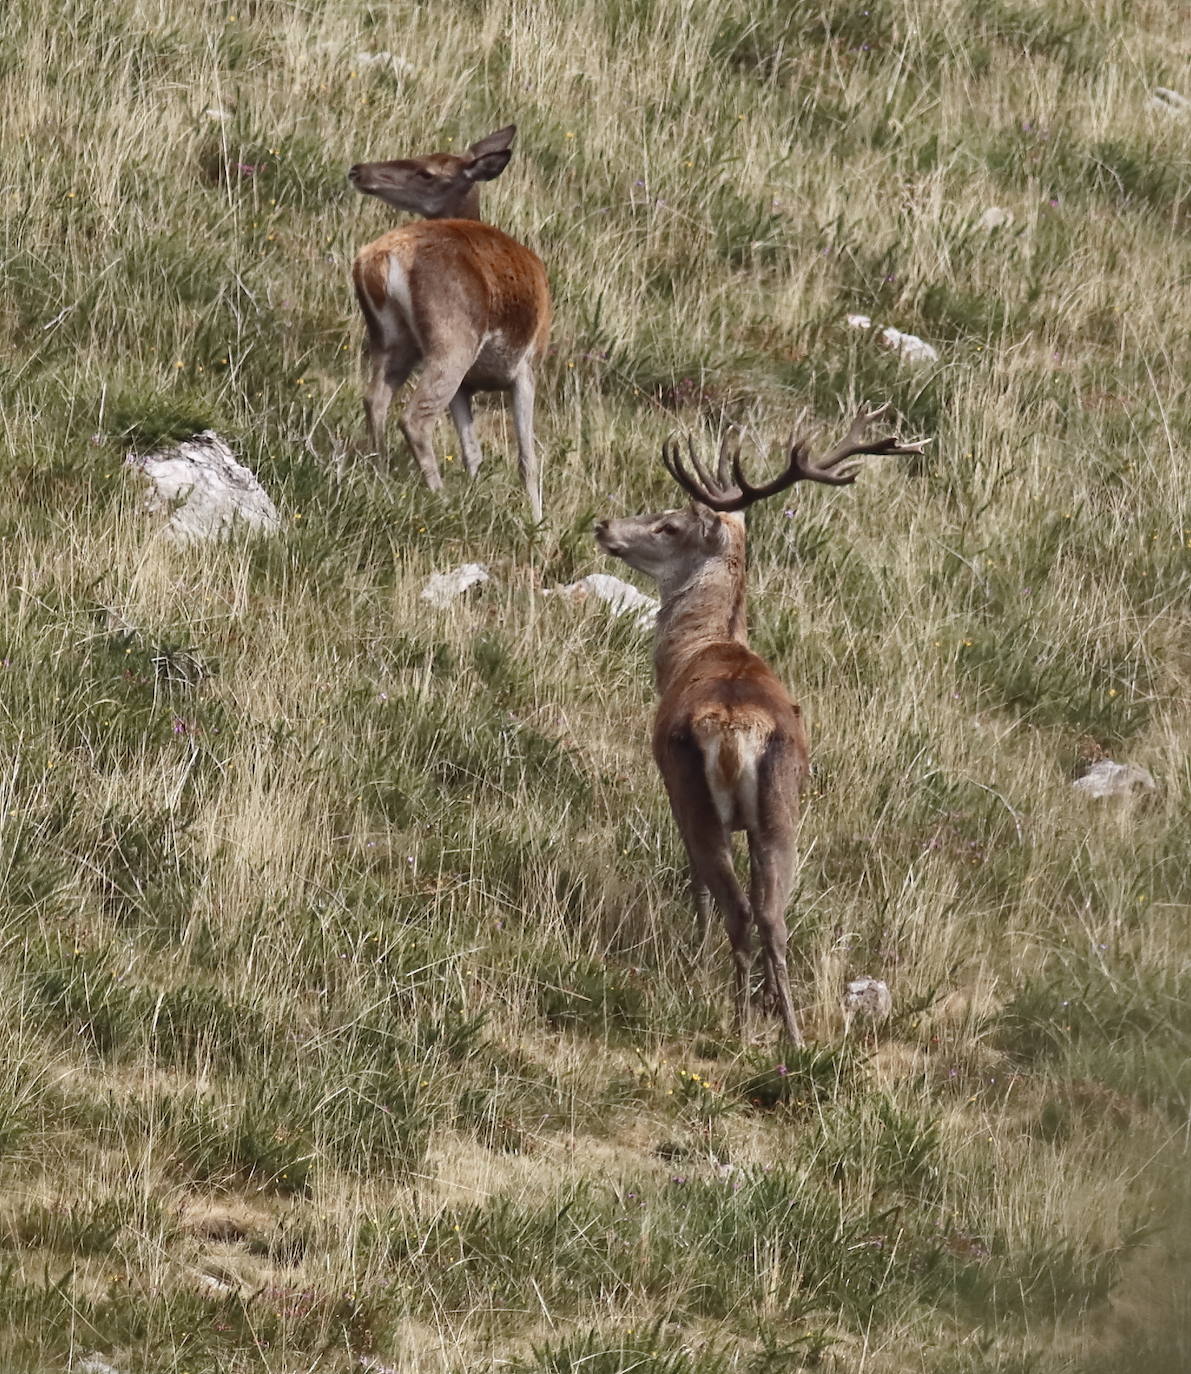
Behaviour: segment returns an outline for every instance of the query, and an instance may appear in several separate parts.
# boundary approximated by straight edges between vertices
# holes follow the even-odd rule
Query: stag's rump
[[[698,769],[719,819],[728,829],[753,831],[765,824],[765,813],[778,799],[793,818],[808,769],[808,750],[800,710],[763,660],[739,643],[733,642],[706,648],[659,701],[652,750],[665,780],[682,772],[689,779],[692,754],[698,758]]]

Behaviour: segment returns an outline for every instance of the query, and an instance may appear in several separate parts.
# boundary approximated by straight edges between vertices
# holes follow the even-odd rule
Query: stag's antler
[[[867,426],[885,415],[888,409],[887,403],[870,411],[862,409],[854,420],[846,436],[816,464],[811,458],[807,439],[803,436],[791,437],[787,467],[775,478],[759,487],[752,486],[743,474],[738,441],[727,437],[722,442],[718,458],[716,479],[712,479],[701,463],[692,441],[688,441],[689,460],[694,476],[687,469],[677,443],[663,445],[662,460],[671,476],[694,500],[717,511],[739,511],[802,480],[845,486],[854,481],[862,465],[857,462],[837,471],[848,459],[863,455],[899,455],[922,454],[926,439],[904,444],[894,435],[868,443],[862,439]]]

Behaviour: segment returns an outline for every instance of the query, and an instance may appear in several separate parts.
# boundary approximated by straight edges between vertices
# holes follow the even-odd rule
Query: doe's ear
[[[493,179],[501,174],[511,159],[511,149],[496,149],[473,157],[471,161],[463,167],[462,173],[467,181],[484,181]]]
[[[472,144],[468,151],[472,156],[477,158],[491,152],[510,150],[518,127],[514,124],[510,124],[488,135]]]
[[[510,124],[473,143],[469,149],[472,159],[471,163],[463,169],[464,176],[471,181],[491,180],[503,172],[511,157],[511,148],[516,132],[516,124]]]

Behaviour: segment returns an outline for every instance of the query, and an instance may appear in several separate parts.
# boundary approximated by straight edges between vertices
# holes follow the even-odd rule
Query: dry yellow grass
[[[1187,1364],[1186,1212],[1191,530],[1185,474],[1191,405],[1191,120],[1154,107],[1151,91],[1184,83],[1191,41],[1179,7],[1154,3],[693,3],[180,5],[16,0],[0,40],[0,330],[11,366],[0,380],[2,650],[0,1132],[0,1364],[56,1372],[96,1350],[122,1373],[515,1367],[657,1374],[823,1367],[852,1371],[1176,1371]],[[589,520],[674,500],[655,453],[668,432],[743,421],[772,449],[804,411],[825,432],[860,400],[889,397],[906,431],[935,436],[925,464],[875,467],[853,488],[758,512],[750,535],[753,636],[807,707],[817,769],[792,920],[814,1052],[732,1042],[721,951],[691,952],[681,856],[648,756],[649,646],[631,627],[539,591],[600,569]],[[486,192],[487,215],[540,250],[552,274],[558,321],[538,408],[548,521],[528,528],[504,410],[489,403],[479,418],[488,458],[476,487],[449,461],[441,500],[400,469],[383,482],[363,462],[350,256],[390,221],[342,179],[349,162],[463,143],[513,118],[521,127],[514,163]],[[276,540],[188,550],[163,544],[122,459],[128,447],[209,422],[228,435],[277,499],[286,527]],[[878,1042],[842,1037],[840,988],[858,972],[887,978],[898,1010]],[[1107,753],[1151,769],[1155,795],[1098,806],[1069,787],[1082,764]],[[446,612],[418,600],[430,571],[483,560],[495,581]],[[915,369],[842,321],[851,310],[931,340],[941,362]],[[184,661],[193,686],[167,682],[164,661]]]

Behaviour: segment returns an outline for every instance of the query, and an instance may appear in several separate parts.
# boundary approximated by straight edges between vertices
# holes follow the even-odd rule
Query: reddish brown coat
[[[428,485],[437,491],[443,485],[433,444],[436,421],[449,409],[458,434],[464,467],[474,478],[483,459],[473,425],[471,397],[478,390],[510,391],[520,470],[535,521],[542,518],[540,482],[533,432],[534,370],[547,345],[552,310],[545,270],[537,254],[479,218],[479,186],[502,172],[509,160],[516,127],[510,125],[473,144],[466,152],[354,165],[348,178],[361,193],[375,196],[400,210],[424,216],[424,221],[392,230],[362,249],[353,266],[354,285],[367,330],[371,375],[363,398],[371,440],[379,462],[386,463],[385,422],[394,393],[420,367],[420,377],[402,417],[402,430]]]
[[[404,273],[419,339],[432,336],[449,303],[452,312],[461,309],[486,342],[489,356],[480,355],[465,380],[478,389],[502,389],[511,385],[516,360],[526,357],[536,362],[546,350],[553,311],[544,264],[534,252],[497,228],[477,220],[425,220],[391,230],[359,251],[352,268],[357,295],[370,332],[383,330],[384,313],[393,307],[390,297],[391,264],[395,262]]]

